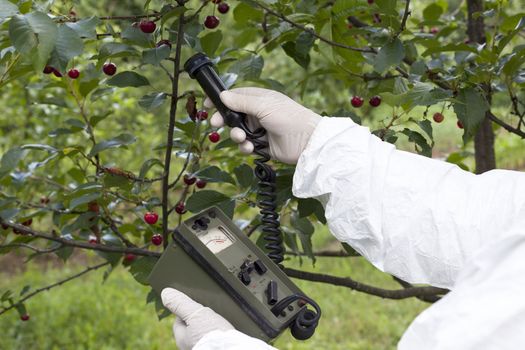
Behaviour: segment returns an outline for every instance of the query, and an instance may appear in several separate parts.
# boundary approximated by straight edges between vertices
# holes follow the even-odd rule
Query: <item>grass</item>
[[[175,348],[171,329],[172,317],[158,322],[152,305],[146,305],[145,299],[149,289],[136,283],[125,268],[117,268],[106,282],[102,283],[104,271],[97,271],[78,280],[39,295],[29,300],[27,306],[31,319],[27,322],[21,322],[15,310],[0,316],[0,327],[2,334],[0,341],[0,349],[157,349]],[[403,332],[415,316],[428,305],[413,299],[401,301],[385,300],[338,287],[302,281],[296,281],[305,292],[319,302],[323,310],[322,321],[314,337],[306,342],[295,341],[288,333],[278,339],[275,346],[280,349],[393,349]],[[384,287],[399,288],[389,276],[379,272],[362,258],[319,258],[314,267],[308,259],[301,264],[297,258],[287,262],[287,266],[342,276],[350,276],[361,281]],[[69,263],[61,267],[47,268],[30,263],[24,273],[13,276],[0,272],[0,290],[10,289],[19,290],[28,283],[35,289],[81,270],[79,263]],[[332,241],[324,229],[314,236],[316,246]]]

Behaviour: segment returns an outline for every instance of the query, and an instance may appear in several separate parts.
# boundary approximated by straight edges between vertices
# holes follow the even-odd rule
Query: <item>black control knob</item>
[[[261,260],[258,260],[254,262],[253,265],[255,269],[259,275],[262,275],[267,272],[268,269],[267,268],[262,262]]]
[[[242,271],[239,273],[239,277],[241,281],[244,285],[249,285],[251,282],[251,278],[248,271]]]

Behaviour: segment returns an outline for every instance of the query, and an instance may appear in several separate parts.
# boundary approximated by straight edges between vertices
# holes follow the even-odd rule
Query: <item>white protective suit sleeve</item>
[[[366,129],[345,118],[323,118],[300,157],[294,177],[293,192],[298,198],[315,197],[323,203],[329,228],[336,238],[351,245],[379,269],[412,283],[424,283],[452,289],[445,297],[421,314],[412,324],[399,343],[399,349],[407,350],[426,349],[513,349],[525,342],[525,304],[523,290],[525,283],[525,173],[501,170],[494,170],[481,175],[469,173],[452,164],[397,150],[373,135]]]
[[[256,338],[253,338],[245,334],[235,330],[223,331],[217,330],[206,334],[194,347],[193,350],[267,350],[277,350],[277,349]]]

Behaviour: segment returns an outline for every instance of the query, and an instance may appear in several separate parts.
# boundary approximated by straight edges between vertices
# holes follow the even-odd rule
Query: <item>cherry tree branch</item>
[[[166,248],[168,243],[168,228],[169,206],[168,193],[169,195],[169,180],[171,160],[173,145],[173,139],[177,109],[178,97],[181,53],[181,49],[184,38],[184,14],[182,13],[179,17],[179,21],[177,31],[176,47],[175,51],[173,80],[172,81],[172,92],[168,126],[166,149],[164,165],[164,170],[162,182],[162,214],[163,212],[162,223],[164,248]]]
[[[17,307],[17,306],[22,304],[29,299],[37,295],[42,292],[47,291],[51,289],[64,284],[80,277],[92,271],[94,271],[105,266],[109,265],[109,262],[105,262],[100,264],[89,267],[76,274],[64,279],[44,287],[38,289],[28,294],[24,297],[20,299],[16,302],[7,307],[0,310],[0,315],[1,315],[10,310]]]
[[[83,249],[113,253],[127,254],[128,253],[141,256],[146,256],[159,257],[160,253],[140,248],[130,247],[124,247],[114,246],[84,242],[63,238],[58,236],[50,235],[34,230],[26,226],[9,222],[3,222],[3,224],[15,229],[24,235],[30,235],[30,236],[60,243],[64,246],[74,247]]]
[[[494,115],[492,111],[488,111],[487,115],[489,119],[502,127],[506,130],[519,136],[522,138],[525,138],[525,131],[521,130],[510,125],[506,123]]]
[[[432,287],[416,287],[394,290],[385,289],[372,286],[356,281],[348,277],[340,277],[317,273],[302,271],[289,268],[285,268],[284,270],[287,275],[291,277],[314,282],[317,282],[346,287],[357,291],[383,298],[399,300],[414,297],[421,297],[441,295],[448,293],[447,289]]]

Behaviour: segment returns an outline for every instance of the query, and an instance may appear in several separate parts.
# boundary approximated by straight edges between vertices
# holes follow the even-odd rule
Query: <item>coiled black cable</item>
[[[298,294],[294,294],[286,297],[277,302],[272,308],[271,311],[275,316],[277,316],[286,309],[289,305],[298,300],[300,300],[303,305],[308,303],[314,307],[315,311],[305,308],[300,311],[290,325],[291,332],[294,337],[299,340],[305,340],[310,338],[314,333],[321,316],[321,310],[319,306],[316,302],[304,295]]]
[[[276,174],[274,169],[266,163],[270,160],[270,156],[268,152],[269,143],[261,138],[256,138],[252,136],[250,140],[254,145],[254,153],[260,157],[254,160],[256,165],[254,171],[255,175],[258,179],[257,204],[260,209],[262,226],[263,238],[266,242],[265,247],[267,251],[267,256],[282,269],[283,265],[281,264],[284,259],[284,252],[282,234],[280,227],[279,216],[277,212],[276,178]]]

